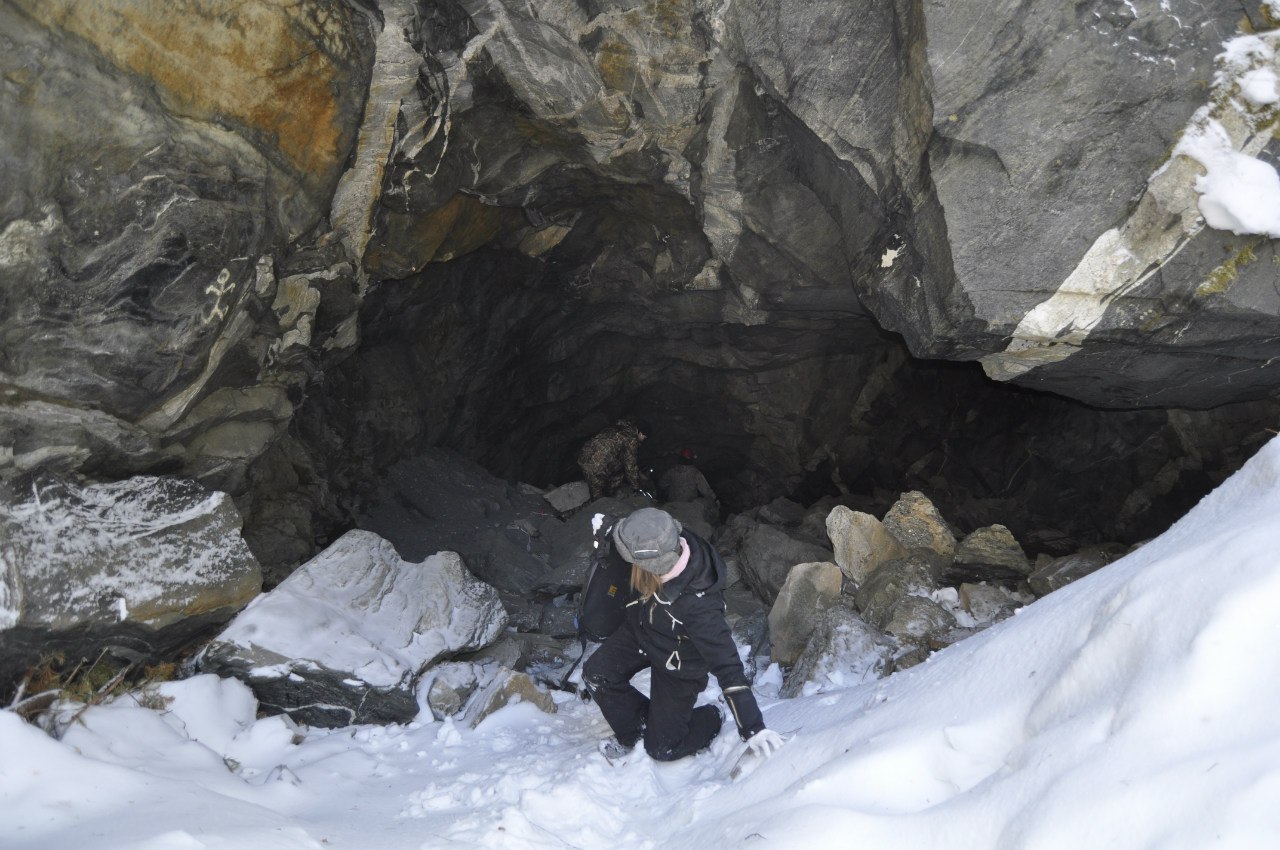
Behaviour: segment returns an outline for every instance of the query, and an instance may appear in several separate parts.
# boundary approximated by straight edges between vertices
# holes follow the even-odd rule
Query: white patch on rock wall
[[[205,293],[214,296],[213,301],[209,308],[207,313],[202,314],[201,319],[202,324],[209,324],[215,321],[220,321],[226,317],[229,308],[223,304],[223,297],[235,291],[236,285],[231,279],[230,269],[223,268],[216,277],[214,282],[205,288]]]
[[[406,142],[397,138],[397,128],[403,111],[408,130],[410,154],[417,153],[441,131],[447,141],[450,97],[444,94],[436,111],[428,114],[416,89],[424,62],[406,34],[413,30],[414,4],[401,0],[392,4],[381,4],[386,23],[376,38],[374,67],[363,120],[357,139],[353,164],[341,177],[333,200],[331,217],[334,228],[351,256],[362,259],[372,232],[373,216],[382,187],[384,174],[398,143]]]
[[[16,625],[19,619],[22,605],[22,588],[21,579],[13,553],[5,546],[0,549],[0,631],[6,630]]]
[[[1210,102],[1195,113],[1169,160],[1148,178],[1147,188],[1129,219],[1101,235],[1054,294],[1022,317],[1005,351],[981,358],[986,375],[998,380],[1011,380],[1039,366],[1063,360],[1078,351],[1114,302],[1155,274],[1205,226],[1237,233],[1259,233],[1280,237],[1280,177],[1270,165],[1255,158],[1272,138],[1271,124],[1276,109],[1263,90],[1269,77],[1274,88],[1280,31],[1234,38],[1225,44]],[[1136,314],[1128,320],[1135,325],[1151,317],[1147,314]]]
[[[44,211],[46,217],[38,221],[19,219],[12,222],[0,233],[0,268],[14,268],[34,266],[43,261],[47,253],[43,247],[43,242],[59,229],[61,222],[55,207],[49,206]]]

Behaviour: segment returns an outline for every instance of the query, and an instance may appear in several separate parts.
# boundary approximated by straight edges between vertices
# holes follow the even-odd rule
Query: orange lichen
[[[636,72],[636,55],[634,49],[624,41],[614,38],[609,38],[601,43],[596,52],[596,62],[602,79],[606,86],[615,91],[628,93],[634,84]]]
[[[670,40],[674,40],[681,36],[689,27],[689,20],[692,10],[681,0],[658,0],[653,4],[652,11],[653,19],[663,36]]]
[[[255,141],[273,143],[290,165],[300,173],[325,179],[341,165],[354,130],[344,125],[339,93],[348,74],[347,35],[355,29],[348,12],[326,14],[306,4],[248,0],[209,3],[196,0],[97,0],[89,4],[72,0],[15,0],[27,13],[47,26],[82,37],[116,67],[154,82],[168,109],[198,120],[239,124],[260,135]]]

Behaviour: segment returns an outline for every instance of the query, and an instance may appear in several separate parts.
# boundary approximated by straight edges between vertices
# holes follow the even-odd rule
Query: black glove
[[[739,685],[724,689],[723,694],[738,727],[740,736],[744,741],[748,740],[765,728],[763,718],[753,693],[748,685]]]

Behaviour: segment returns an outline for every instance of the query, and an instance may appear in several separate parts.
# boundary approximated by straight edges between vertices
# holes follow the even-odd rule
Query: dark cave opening
[[[621,285],[577,291],[548,264],[512,251],[485,249],[375,288],[362,311],[363,341],[358,353],[331,370],[300,413],[303,429],[324,430],[339,452],[325,460],[339,500],[352,505],[367,497],[380,471],[431,446],[454,449],[501,478],[548,488],[577,479],[576,452],[587,438],[622,415],[641,415],[654,425],[640,460],[659,474],[684,449],[692,450],[727,512],[744,511],[783,496],[807,506],[825,497],[879,516],[906,490],[925,492],[960,533],[997,523],[1007,526],[1030,553],[1062,554],[1105,541],[1129,545],[1158,534],[1247,459],[1267,437],[1250,402],[1208,410],[1099,410],[1069,399],[990,381],[974,363],[917,360],[898,339],[861,315],[775,311],[768,322],[752,325],[723,320],[731,291],[666,292]]]

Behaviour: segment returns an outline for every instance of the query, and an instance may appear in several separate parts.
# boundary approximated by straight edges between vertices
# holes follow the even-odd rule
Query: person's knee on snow
[[[702,705],[694,709],[685,723],[679,724],[679,728],[668,728],[661,731],[661,735],[646,730],[645,739],[645,751],[656,761],[674,761],[697,753],[708,748],[720,731],[722,724],[722,716],[718,709],[711,705]]]

